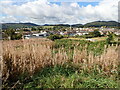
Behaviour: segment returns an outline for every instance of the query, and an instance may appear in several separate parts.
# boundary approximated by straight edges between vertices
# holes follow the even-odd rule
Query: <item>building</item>
[[[41,31],[40,33],[36,33],[24,35],[25,40],[26,39],[35,38],[43,38],[49,35],[46,31]]]

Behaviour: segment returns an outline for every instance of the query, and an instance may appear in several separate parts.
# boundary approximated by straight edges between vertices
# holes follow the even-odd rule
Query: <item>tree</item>
[[[64,37],[61,35],[50,35],[48,38],[53,41],[56,39],[62,39]]]
[[[101,36],[101,32],[100,34],[99,30],[93,30],[95,31],[88,33],[94,37],[100,37]]]
[[[2,38],[6,38],[12,40],[18,40],[22,38],[22,34],[20,33],[16,34],[14,29],[9,29],[5,31],[4,32],[4,37]]]
[[[35,31],[38,30],[34,27],[33,26],[31,30],[33,31]]]
[[[114,34],[109,32],[109,33],[108,37],[106,41],[108,42],[106,43],[112,43],[110,42],[115,40],[114,39],[115,35]]]

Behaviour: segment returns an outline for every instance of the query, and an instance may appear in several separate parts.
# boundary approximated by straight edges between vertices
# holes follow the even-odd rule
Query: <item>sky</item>
[[[25,23],[34,23],[39,25],[46,24],[83,24],[95,21],[118,21],[118,4],[119,0],[1,0],[0,3],[0,23],[20,23],[18,22]]]

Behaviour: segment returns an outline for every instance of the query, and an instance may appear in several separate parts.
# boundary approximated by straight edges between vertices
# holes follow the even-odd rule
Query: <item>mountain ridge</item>
[[[76,28],[85,27],[99,27],[103,26],[112,27],[116,27],[120,26],[120,23],[116,21],[93,21],[95,22],[91,22],[84,24],[74,24],[70,26],[74,27],[78,27]],[[41,26],[64,26],[68,27],[71,25],[67,24],[49,24],[39,25],[32,23],[1,23],[2,25],[2,29],[12,28],[16,29],[14,28],[23,28],[28,27]]]

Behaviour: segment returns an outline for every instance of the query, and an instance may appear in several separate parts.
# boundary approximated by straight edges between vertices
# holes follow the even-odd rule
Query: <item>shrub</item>
[[[10,29],[9,29],[5,31],[4,32],[3,38],[9,39],[8,38],[11,40],[17,40],[22,39],[22,34],[20,33],[16,34],[15,31],[16,30]]]
[[[53,41],[57,39],[62,39],[64,37],[61,35],[51,35],[47,37],[49,38],[48,39],[52,40]]]
[[[92,32],[88,33],[94,37],[100,37],[101,35],[99,31],[98,30],[94,30],[94,32]]]

